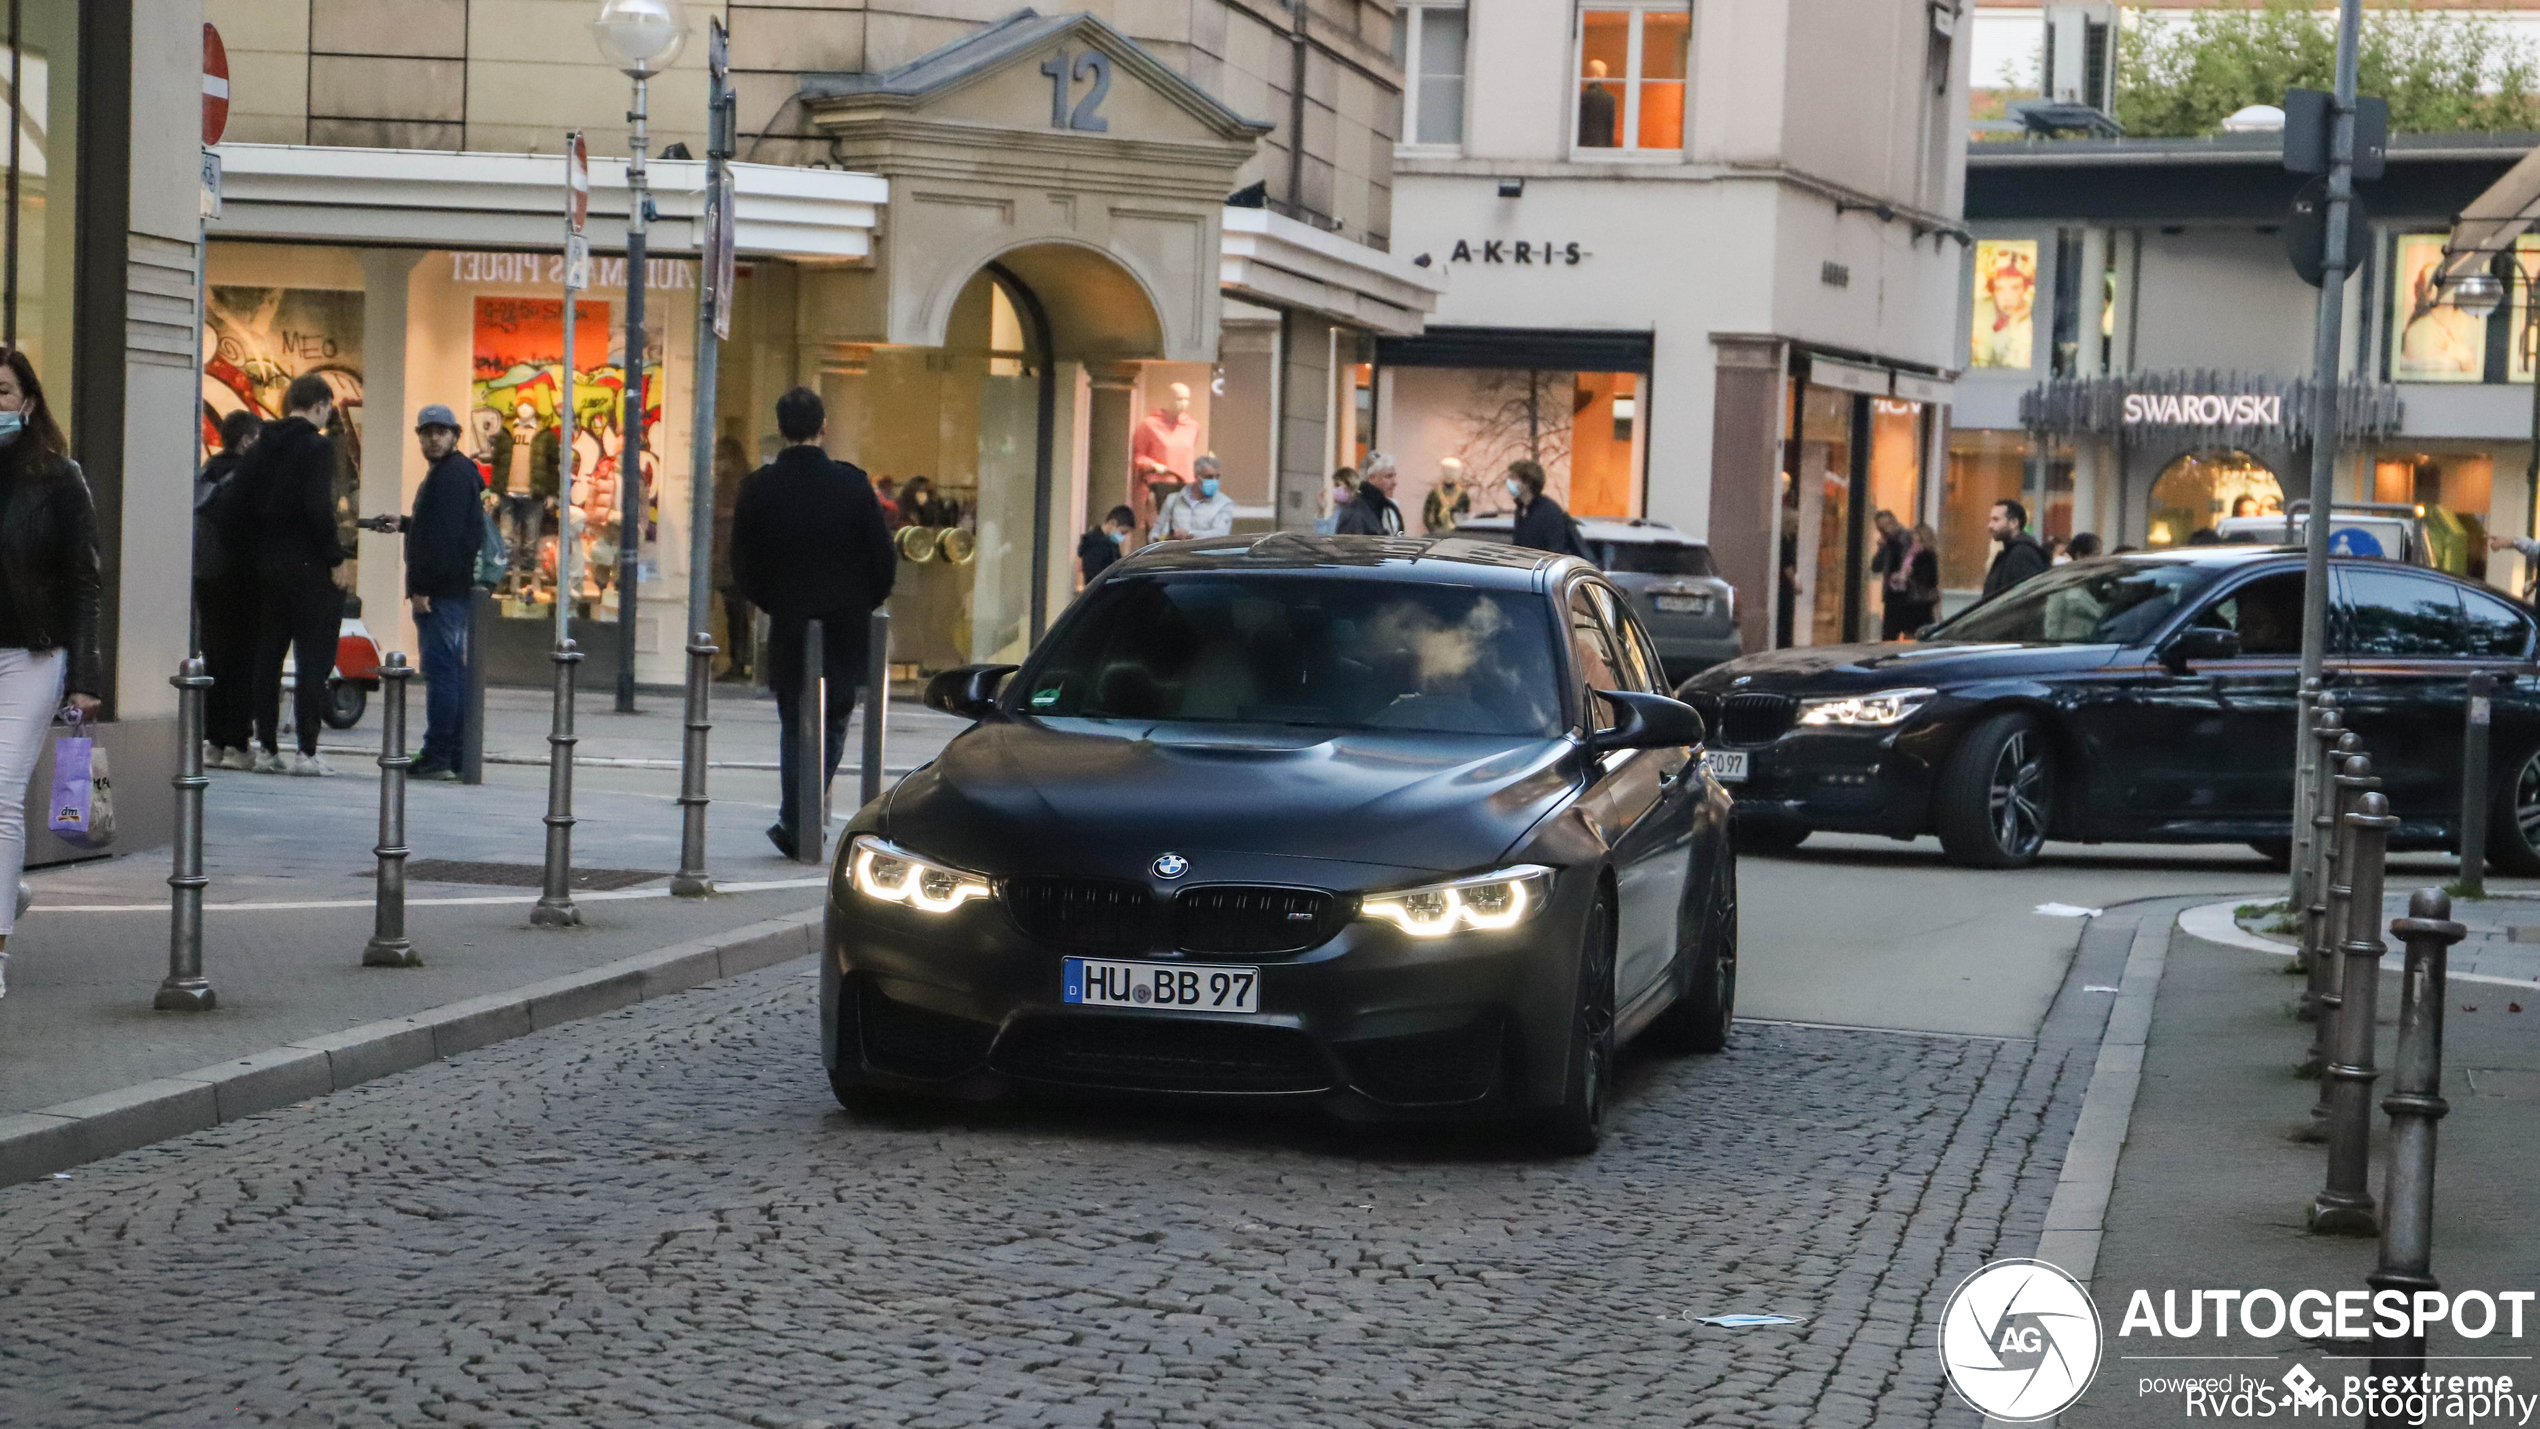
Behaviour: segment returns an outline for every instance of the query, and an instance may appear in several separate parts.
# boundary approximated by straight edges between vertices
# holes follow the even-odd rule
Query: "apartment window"
[[[1618,153],[1679,150],[1683,147],[1690,12],[1680,4],[1589,7],[1581,11],[1575,146],[1579,149]]]
[[[1453,147],[1462,143],[1465,107],[1468,17],[1464,4],[1404,5],[1397,14],[1394,57],[1405,73],[1405,123],[1402,143]]]

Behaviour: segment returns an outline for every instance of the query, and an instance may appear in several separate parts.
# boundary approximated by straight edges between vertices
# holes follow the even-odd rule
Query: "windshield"
[[[1449,585],[1295,575],[1211,574],[1115,577],[1094,590],[1033,661],[1017,698],[1033,715],[1552,737],[1562,729],[1554,633],[1540,596]]]
[[[1617,541],[1596,543],[1601,568],[1611,573],[1703,577],[1716,576],[1716,570],[1706,546],[1687,543]]]
[[[2181,562],[2145,562],[2105,559],[2077,562],[2030,579],[1996,599],[1966,611],[1930,632],[1933,639],[2038,643],[2138,643],[2219,576],[2218,570]]]

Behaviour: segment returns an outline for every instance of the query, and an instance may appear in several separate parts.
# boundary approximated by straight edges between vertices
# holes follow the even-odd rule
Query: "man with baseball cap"
[[[477,463],[457,451],[461,427],[450,407],[433,403],[419,410],[415,432],[428,469],[405,527],[406,583],[418,632],[421,671],[426,684],[426,727],[419,756],[409,777],[442,781],[459,780],[466,707],[466,647],[473,580],[489,523],[482,499],[486,484]]]

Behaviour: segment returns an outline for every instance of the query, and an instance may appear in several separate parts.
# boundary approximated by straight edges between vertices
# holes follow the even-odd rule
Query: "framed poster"
[[[2485,377],[2486,323],[2448,305],[2434,305],[2419,313],[2420,303],[2432,294],[2434,275],[2441,263],[2446,234],[2402,234],[2394,240],[2390,373],[2395,382],[2479,382]]]
[[[2034,239],[1978,239],[1972,246],[1974,273],[1969,367],[1979,369],[2029,369],[2034,357],[2034,305],[2037,289],[2039,243]]]

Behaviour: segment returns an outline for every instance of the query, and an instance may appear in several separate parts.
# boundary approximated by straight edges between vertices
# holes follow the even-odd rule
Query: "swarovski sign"
[[[2284,396],[2280,394],[2183,394],[2128,392],[2122,400],[2123,421],[2129,425],[2152,424],[2174,426],[2208,425],[2246,427],[2266,427],[2282,425]]]

